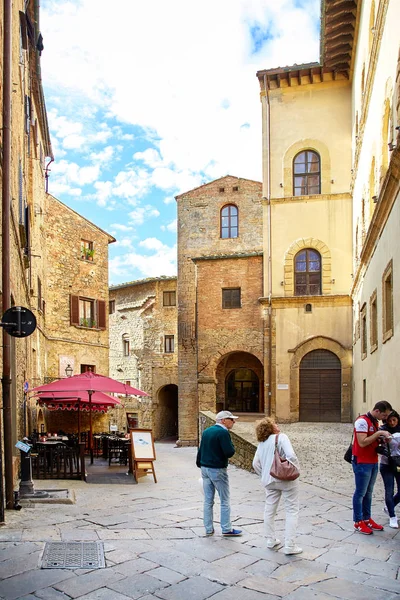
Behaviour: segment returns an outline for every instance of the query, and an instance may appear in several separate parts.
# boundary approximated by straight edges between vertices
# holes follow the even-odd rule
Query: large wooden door
[[[302,360],[300,364],[300,401],[299,420],[313,422],[340,422],[341,418],[341,366],[340,361],[337,356],[330,352],[325,350],[316,350],[307,354]]]

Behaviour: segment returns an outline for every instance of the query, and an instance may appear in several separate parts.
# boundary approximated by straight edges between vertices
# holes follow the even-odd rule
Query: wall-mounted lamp
[[[71,377],[73,373],[73,369],[69,363],[65,369],[65,373],[67,377]]]

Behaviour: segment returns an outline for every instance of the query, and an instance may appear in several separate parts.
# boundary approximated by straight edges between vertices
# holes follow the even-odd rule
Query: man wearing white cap
[[[227,469],[229,459],[234,455],[235,451],[229,432],[238,417],[233,415],[230,411],[221,411],[216,416],[216,424],[206,429],[203,433],[197,456],[196,463],[201,470],[204,492],[204,510],[203,521],[207,535],[214,535],[213,516],[213,510],[215,490],[219,493],[221,508],[221,515],[220,522],[223,536],[240,536],[243,531],[232,528],[230,517],[230,500],[229,481]]]

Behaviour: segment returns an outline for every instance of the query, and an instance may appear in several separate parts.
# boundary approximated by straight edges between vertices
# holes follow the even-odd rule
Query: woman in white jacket
[[[282,544],[275,536],[275,517],[281,496],[283,496],[286,517],[284,553],[289,555],[302,553],[302,549],[295,544],[295,539],[298,521],[299,503],[298,497],[299,493],[299,479],[292,481],[284,481],[276,479],[270,475],[275,449],[275,438],[278,433],[278,450],[280,455],[284,457],[298,468],[300,468],[299,462],[288,437],[280,431],[273,419],[265,418],[256,424],[256,434],[259,444],[253,462],[253,467],[256,473],[260,476],[262,484],[265,488],[266,497],[264,515],[265,532],[268,548],[276,548]]]

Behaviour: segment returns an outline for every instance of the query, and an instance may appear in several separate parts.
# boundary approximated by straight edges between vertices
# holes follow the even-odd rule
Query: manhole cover
[[[94,569],[105,568],[104,550],[101,542],[46,542],[41,567],[43,569],[59,568],[68,569],[77,569],[81,568],[90,569]]]

